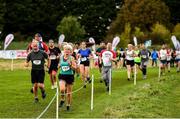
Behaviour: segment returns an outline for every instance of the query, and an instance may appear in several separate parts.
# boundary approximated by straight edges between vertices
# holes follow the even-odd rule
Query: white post
[[[94,95],[93,97],[94,93],[94,75],[92,75],[92,80],[91,84],[92,82],[91,93],[91,112],[93,109],[93,101]]]
[[[109,74],[110,72],[109,79],[109,95],[111,95],[111,91],[112,81],[112,69],[110,67]]]
[[[11,64],[11,71],[13,71],[13,59],[12,57]]]
[[[58,102],[59,94],[58,82],[57,81],[57,85],[56,92],[57,93],[56,97],[57,95],[56,100],[56,119],[58,119],[58,110],[59,112],[58,107],[59,109],[58,105],[59,101]]]
[[[137,65],[135,63],[134,72],[134,85],[136,85],[136,81],[137,69]]]
[[[161,74],[161,64],[159,60],[159,70],[158,81],[159,81]]]

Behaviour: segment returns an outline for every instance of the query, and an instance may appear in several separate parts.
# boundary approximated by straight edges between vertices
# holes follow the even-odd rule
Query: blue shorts
[[[180,59],[177,59],[174,61],[179,62],[180,62]]]

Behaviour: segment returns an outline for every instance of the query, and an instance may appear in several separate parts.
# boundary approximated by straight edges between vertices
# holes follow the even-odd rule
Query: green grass
[[[116,70],[113,72],[112,87],[112,94],[110,95],[106,92],[104,84],[99,83],[99,79],[100,75],[97,69],[90,70],[95,75],[94,104],[94,109],[92,112],[90,109],[90,101],[91,85],[89,84],[86,89],[83,89],[78,92],[73,94],[73,100],[71,110],[69,113],[64,106],[59,112],[59,117],[70,118],[83,118],[88,117],[95,118],[126,117],[124,118],[133,117],[180,117],[180,88],[179,84],[180,82],[179,77],[174,68],[170,74],[166,74],[166,76],[161,77],[159,82],[157,77],[158,75],[158,68],[148,68],[148,80],[141,80],[141,73],[139,72],[136,86],[133,85],[133,81],[127,81],[126,74],[125,70]],[[46,76],[45,83],[45,87],[47,94],[47,98],[43,101],[40,97],[40,103],[36,104],[33,103],[33,96],[30,92],[31,85],[30,80],[30,70],[23,70],[17,69],[14,71],[2,70],[1,68],[0,73],[0,118],[35,118],[39,116],[39,115],[49,103],[56,91],[50,89],[50,81],[47,73]],[[56,103],[55,100],[47,111],[43,116],[43,118],[55,118]],[[73,90],[75,90],[82,86],[82,81],[76,78]]]

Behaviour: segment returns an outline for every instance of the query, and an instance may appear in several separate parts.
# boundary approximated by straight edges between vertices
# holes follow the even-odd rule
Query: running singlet
[[[44,68],[45,59],[49,58],[48,57],[48,55],[43,51],[39,50],[38,52],[31,51],[31,53],[29,53],[27,57],[27,61],[31,61],[32,63],[32,69],[39,70],[43,70]]]
[[[167,58],[167,51],[162,49],[161,49],[159,53],[160,56],[160,60],[166,60]]]
[[[110,58],[116,58],[116,56],[115,52],[111,50],[112,51],[103,50],[101,53],[102,60],[103,62],[103,66],[112,66],[112,62],[111,62]]]
[[[176,59],[180,59],[180,51],[176,51]]]
[[[60,59],[60,74],[65,75],[73,75],[73,71],[70,66],[68,62],[69,61],[70,61],[72,57],[69,57],[68,60],[64,60],[64,59],[63,55]]]
[[[49,48],[50,54],[49,52],[49,57],[51,61],[51,64],[55,65],[59,63],[58,62],[57,56],[62,52],[58,49],[60,48],[54,47],[53,49]]]
[[[135,50],[137,51],[134,51],[135,55],[137,55],[134,59],[134,60],[136,63],[140,63],[141,62],[141,58],[139,56],[140,51],[139,50]]]
[[[167,50],[167,61],[170,61],[171,59],[171,50]]]
[[[126,53],[126,59],[131,61],[134,60],[133,56],[133,52],[135,51],[131,50],[132,51],[127,50]]]
[[[149,57],[149,53],[147,49],[143,50],[140,51],[141,60],[144,61],[148,61]]]
[[[84,49],[81,49],[77,52],[81,55],[81,59],[80,60],[84,62],[84,61],[88,61],[89,59],[88,58],[91,53],[91,50],[87,48],[88,49],[82,50]]]

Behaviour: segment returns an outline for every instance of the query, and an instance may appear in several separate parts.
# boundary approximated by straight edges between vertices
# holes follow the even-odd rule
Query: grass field
[[[113,70],[112,87],[112,94],[110,95],[106,92],[104,84],[99,83],[100,75],[97,69],[91,70],[91,73],[95,75],[94,98],[94,109],[92,112],[90,109],[90,101],[91,85],[89,84],[86,89],[83,89],[78,92],[73,94],[73,101],[71,111],[67,112],[65,107],[59,110],[59,117],[62,118],[101,118],[122,117],[120,118],[137,117],[175,117],[173,118],[180,117],[180,79],[180,75],[176,73],[176,69],[172,69],[171,73],[166,73],[166,75],[161,77],[160,81],[158,81],[158,68],[148,68],[148,76],[147,80],[141,80],[141,72],[139,72],[136,86],[133,85],[133,81],[127,81],[125,69],[121,70]],[[31,85],[30,80],[30,70],[22,67],[23,62],[20,60],[15,61],[15,71],[9,71],[9,67],[10,61],[0,60],[0,64],[4,64],[6,64],[5,69],[0,65],[0,118],[35,118],[39,116],[39,115],[49,103],[52,98],[55,94],[57,90],[50,90],[50,81],[47,73],[46,72],[45,87],[47,94],[47,98],[43,101],[40,97],[40,103],[36,104],[33,103],[33,96],[30,92]],[[43,116],[43,118],[55,118],[56,112],[55,100],[47,111]],[[82,81],[77,78],[75,81],[73,90],[75,90],[82,86]]]

